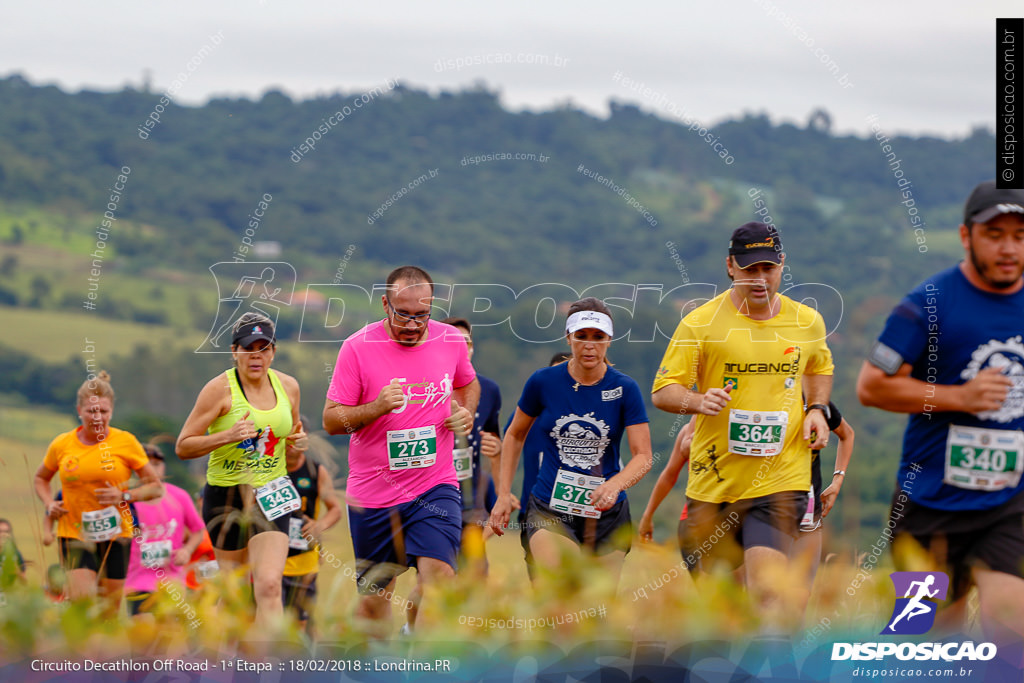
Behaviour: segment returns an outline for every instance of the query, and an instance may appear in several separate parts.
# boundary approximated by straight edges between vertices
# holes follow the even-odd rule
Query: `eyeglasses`
[[[403,324],[410,322],[416,323],[417,325],[424,324],[430,319],[431,315],[430,311],[418,314],[409,314],[398,311],[394,306],[390,300],[390,298],[387,298],[388,306],[394,315],[396,322]]]

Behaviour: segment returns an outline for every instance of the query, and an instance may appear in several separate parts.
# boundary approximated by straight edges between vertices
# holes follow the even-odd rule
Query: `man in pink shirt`
[[[355,552],[359,595],[355,616],[369,620],[376,635],[387,636],[395,578],[409,567],[417,568],[419,587],[454,575],[461,534],[462,501],[452,456],[455,434],[469,434],[480,391],[462,333],[454,327],[430,320],[434,282],[422,268],[405,265],[389,273],[382,302],[386,319],[370,324],[348,337],[341,347],[324,408],[323,423],[329,434],[351,434],[347,491],[349,525]]]

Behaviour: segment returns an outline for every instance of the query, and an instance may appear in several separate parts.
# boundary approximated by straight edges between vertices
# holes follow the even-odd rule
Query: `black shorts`
[[[282,599],[283,605],[286,609],[291,608],[295,610],[298,620],[305,621],[310,619],[317,592],[317,573],[309,575],[289,576],[282,576]]]
[[[252,537],[260,533],[277,531],[288,534],[290,517],[295,514],[301,514],[301,510],[280,517],[272,521],[267,519],[253,501],[248,510],[243,502],[243,487],[239,485],[223,487],[206,483],[203,494],[202,517],[210,536],[213,547],[220,550],[233,551],[245,549]]]
[[[131,547],[131,539],[122,537],[96,543],[64,537],[59,537],[60,552],[66,570],[87,569],[97,573],[99,577],[114,580],[122,580],[126,579]]]
[[[630,552],[632,538],[632,527],[628,501],[624,500],[602,512],[601,517],[596,519],[583,517],[554,510],[531,494],[527,505],[525,530],[527,545],[538,530],[546,530],[566,537],[597,555],[603,555],[616,551]]]
[[[743,550],[759,546],[772,548],[789,555],[799,530],[799,523],[808,505],[808,492],[786,491],[750,499],[743,499],[730,503],[711,503],[687,498],[688,512],[681,548],[687,551],[686,561],[687,565],[705,560],[724,560],[734,569],[744,563]]]
[[[1024,492],[1001,505],[987,510],[973,511],[948,511],[923,506],[908,500],[904,503],[899,502],[897,490],[890,513],[889,525],[896,536],[908,535],[916,540],[950,576],[953,601],[967,594],[972,584],[971,571],[972,567],[997,571],[1024,578]],[[912,569],[904,565],[905,556],[901,553],[894,553],[894,564],[899,572]]]
[[[535,568],[534,559],[529,544],[529,536],[527,532],[525,509],[521,509],[517,519],[520,530],[520,539],[521,545],[524,551],[524,557],[529,578],[532,582],[535,578]]]

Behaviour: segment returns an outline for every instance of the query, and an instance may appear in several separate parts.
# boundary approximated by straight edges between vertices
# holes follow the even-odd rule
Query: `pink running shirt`
[[[173,564],[173,554],[184,545],[184,532],[185,528],[194,533],[202,533],[205,527],[189,494],[179,487],[165,482],[165,495],[156,502],[141,501],[134,503],[139,526],[132,539],[129,566],[124,588],[125,592],[156,592],[161,578],[184,585],[186,567]],[[170,540],[171,558],[161,567],[144,567],[142,561],[142,551],[145,544],[156,544]]]
[[[476,375],[468,357],[468,351],[464,336],[458,328],[430,320],[426,340],[414,347],[406,347],[391,339],[383,321],[374,322],[351,335],[342,345],[327,394],[329,400],[347,406],[363,405],[375,400],[383,387],[396,378],[400,379],[406,398],[406,405],[375,420],[352,434],[350,442],[347,494],[349,504],[369,508],[384,508],[408,502],[437,485],[444,483],[458,486],[452,455],[454,436],[444,425],[444,420],[451,415],[451,390],[471,384]],[[389,470],[387,432],[435,427],[437,458],[433,465],[422,468]]]

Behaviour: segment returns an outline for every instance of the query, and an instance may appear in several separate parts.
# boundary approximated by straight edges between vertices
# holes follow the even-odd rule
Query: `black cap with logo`
[[[759,222],[748,222],[735,230],[732,235],[729,248],[729,254],[733,256],[738,266],[744,269],[756,263],[766,262],[776,264],[781,264],[782,245],[779,233],[775,226]]]
[[[234,331],[232,343],[244,348],[259,340],[264,340],[272,344],[275,342],[275,333],[273,325],[269,320],[261,320],[241,325],[238,329]]]

